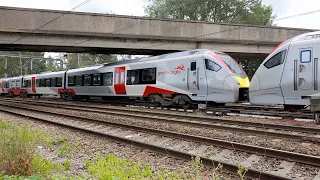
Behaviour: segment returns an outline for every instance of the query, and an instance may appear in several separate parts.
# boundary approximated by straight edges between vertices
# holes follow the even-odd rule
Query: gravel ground
[[[45,107],[35,106],[33,107],[42,110],[51,111],[65,113],[69,113],[73,115],[84,117],[93,118],[114,122],[126,124],[152,128],[194,135],[224,140],[252,145],[271,148],[312,155],[319,156],[320,154],[320,144],[308,142],[304,143],[299,142],[301,141],[283,139],[279,139],[272,137],[267,137],[259,135],[250,135],[243,133],[236,132],[223,130],[209,129],[202,128],[190,127],[184,125],[169,123],[153,121],[149,121],[144,119],[137,119],[105,115],[100,113],[83,112],[75,110],[68,110]]]
[[[252,117],[232,116],[219,116],[218,118],[229,120],[247,121],[254,122],[269,124],[278,124],[285,125],[298,126],[302,126],[318,128],[320,129],[320,125],[315,124],[311,122],[307,122],[297,121],[290,119],[285,119],[287,118],[281,119],[270,119],[264,118],[266,119]],[[183,112],[167,110],[152,109],[148,108],[133,107],[127,106],[129,107],[116,106],[112,106],[108,104],[99,104],[84,102],[80,102],[87,105],[106,107],[110,108],[127,109],[128,109],[151,112],[163,112],[173,114],[185,115],[187,114],[192,116],[207,117],[214,117],[212,115],[200,112],[192,112],[194,113],[187,112]],[[56,103],[69,105],[76,104],[75,102],[69,101],[62,101],[56,100],[58,101],[50,101]],[[47,102],[44,100],[35,100],[41,102]],[[216,119],[217,117],[218,116],[214,116]]]
[[[65,128],[63,128],[45,123],[35,121],[31,121],[28,119],[19,117],[12,115],[6,113],[0,112],[1,119],[17,124],[27,124],[31,125],[33,129],[39,130],[61,137],[65,137],[69,139],[73,146],[80,146],[80,150],[78,153],[73,147],[72,153],[73,155],[71,159],[72,167],[71,172],[76,175],[81,174],[85,172],[84,163],[85,165],[85,160],[90,159],[90,160],[95,159],[96,155],[99,154],[103,155],[106,154],[113,154],[120,157],[133,160],[137,162],[142,162],[150,164],[154,169],[166,169],[170,171],[182,171],[191,172],[192,170],[189,162],[184,161],[146,150],[135,147],[114,142],[107,139],[83,133]],[[64,161],[56,157],[56,155],[43,149],[39,147],[40,151],[50,158],[57,161]],[[239,179],[232,175],[227,172],[221,172],[220,176],[225,177],[222,179]],[[52,117],[53,119],[61,121],[66,120],[62,118]],[[30,114],[37,115],[38,117],[45,116],[38,113],[27,113]],[[211,174],[210,169],[206,168],[206,174]]]

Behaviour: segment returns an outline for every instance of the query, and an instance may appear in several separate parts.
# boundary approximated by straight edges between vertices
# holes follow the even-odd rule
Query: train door
[[[207,93],[206,78],[205,79],[204,65],[202,61],[198,60],[192,60],[191,62],[190,60],[189,66],[187,69],[187,87],[188,91],[192,93],[192,96],[196,98],[198,100],[206,100]]]
[[[114,85],[115,93],[118,94],[126,94],[125,79],[125,68],[124,66],[122,67],[116,67],[114,71]]]
[[[310,48],[306,49],[300,49],[300,51],[297,51],[295,52],[300,54],[296,57],[299,57],[299,60],[295,60],[294,64],[295,68],[295,87],[294,85],[295,90],[299,89],[304,90],[309,90],[313,87],[315,82],[314,75],[315,70],[313,69],[314,65],[312,49]]]

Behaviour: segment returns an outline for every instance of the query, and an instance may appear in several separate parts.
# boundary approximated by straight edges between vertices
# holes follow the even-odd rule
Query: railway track
[[[231,105],[227,105],[219,107],[215,107],[209,106],[206,112],[209,114],[213,114],[232,115],[251,115],[255,117],[274,117],[290,119],[304,119],[312,121],[313,119],[313,114],[307,110],[299,112],[289,112],[280,107],[267,107],[261,106],[245,105],[241,105],[233,104]],[[100,100],[97,99],[95,100],[84,101],[78,100],[82,103],[87,103],[99,105],[100,104],[104,104],[102,105],[108,104],[114,106],[123,106],[130,105],[131,107],[154,108],[154,107],[146,102],[145,103],[141,102],[116,102]],[[158,107],[158,109],[169,110],[173,110],[191,112],[195,112],[195,109],[183,109],[163,107]],[[61,99],[56,98],[47,98],[45,100],[49,101],[62,102]],[[71,101],[74,102],[76,101]]]
[[[113,126],[119,128],[123,128],[136,131],[164,136],[167,137],[177,138],[186,141],[191,141],[199,143],[205,143],[217,146],[224,148],[228,148],[235,151],[239,151],[249,153],[254,153],[250,157],[254,156],[254,154],[258,154],[260,156],[265,156],[292,161],[299,163],[320,167],[320,157],[312,156],[301,154],[283,151],[272,149],[246,145],[238,143],[224,141],[194,136],[172,132],[140,127],[130,125],[126,125],[117,123],[107,122],[102,120],[86,118],[54,112],[49,112],[37,110],[33,108],[21,106],[21,104],[28,105],[37,105],[33,102],[34,103],[29,102],[29,104],[25,102],[18,104],[15,102],[3,101],[2,106],[8,106],[12,108],[17,108],[26,110],[31,111],[36,111],[42,113],[49,114],[57,116],[61,116],[74,119],[73,120],[71,124],[76,124],[74,118],[78,119],[76,121],[82,121],[90,122],[88,127],[93,127],[93,129],[101,124],[107,126]],[[179,152],[171,150],[169,154],[176,157],[184,159],[184,158],[189,157],[185,160],[190,160],[191,156],[194,156],[195,154],[184,152]],[[221,163],[225,165],[230,170],[234,170],[235,166],[231,164],[226,164],[220,161],[216,163]],[[211,160],[206,157],[202,157],[204,164],[211,165]],[[154,150],[155,146],[146,146],[140,143],[138,146]],[[256,178],[257,172],[251,169],[249,172],[254,173],[250,177]],[[136,145],[135,142],[128,142],[128,138],[125,138],[125,143],[134,144]],[[267,179],[269,178],[274,179],[275,177],[268,176],[268,172],[265,175]],[[167,151],[162,146],[161,153]],[[53,107],[63,107],[60,105],[50,106]],[[13,113],[11,110],[6,110],[6,112]],[[119,139],[112,139],[115,137],[111,137],[111,139],[119,141]],[[129,116],[132,118],[138,118],[135,116]],[[42,106],[46,106],[47,104],[42,103]],[[94,125],[94,123],[99,123],[99,125]],[[273,172],[273,176],[278,173]],[[276,178],[284,178],[279,176],[280,177],[276,176]],[[83,108],[84,105],[79,105]],[[82,109],[88,111],[87,107],[86,109]],[[203,148],[206,146],[199,146]],[[284,164],[288,163],[286,160]],[[82,108],[77,108],[79,110]]]
[[[126,109],[113,107],[104,107],[95,105],[81,104],[69,103],[71,104],[64,104],[53,102],[49,102],[45,101],[41,102],[30,100],[3,100],[3,102],[17,102],[27,104],[42,106],[47,106],[59,108],[63,108],[73,110],[83,110],[84,107],[87,112],[94,112],[101,113],[109,115],[124,116],[131,118],[137,118],[151,120],[162,121],[172,123],[177,123],[185,125],[207,128],[226,130],[230,130],[239,132],[270,136],[293,139],[316,142],[319,142],[320,136],[320,129],[318,128],[295,126],[272,124],[259,123],[246,121],[230,120],[223,119],[215,117],[205,117],[189,115],[171,114],[173,113],[150,111],[142,111],[130,109]],[[301,134],[290,134],[291,132],[298,132]],[[274,130],[280,130],[284,132],[278,132],[274,132]],[[256,129],[249,129],[246,127],[253,127]],[[282,133],[287,131],[288,133]]]

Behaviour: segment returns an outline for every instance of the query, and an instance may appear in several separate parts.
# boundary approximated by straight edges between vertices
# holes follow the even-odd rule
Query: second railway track
[[[209,144],[221,147],[249,153],[257,154],[261,156],[275,157],[279,159],[283,159],[309,165],[320,167],[320,158],[315,156],[311,156],[302,154],[294,153],[266,148],[257,147],[231,142],[224,142],[220,140],[216,140],[202,137],[192,136],[184,134],[174,133],[176,132],[163,131],[135,126],[130,126],[122,124],[112,123],[101,120],[87,118],[64,114],[60,113],[37,110],[31,107],[24,107],[11,102],[11,104],[3,102],[1,106],[4,106],[42,113],[58,116],[61,116],[73,119],[69,122],[50,122],[64,126],[68,126],[78,124],[82,120],[82,126],[85,126],[87,130],[93,129],[94,132],[99,131],[98,129],[101,129],[101,126],[115,126],[118,128],[123,128],[131,130],[163,136],[168,137],[177,138],[186,141],[186,142],[191,141],[198,143],[202,143]],[[151,149],[151,150],[163,153],[168,153],[173,156],[178,157],[183,159],[187,159],[194,155],[194,154],[186,152],[182,152],[172,149],[165,148],[143,143],[139,141],[132,141],[127,138],[121,138],[113,136],[109,134],[108,137],[114,140],[136,145],[145,148]],[[273,174],[261,172],[253,169],[249,169],[248,176],[254,178],[260,177],[262,179],[286,179],[285,177],[274,175],[278,173],[273,172]],[[235,165],[230,164],[218,161],[217,163],[222,163],[224,167],[230,170],[235,170]],[[202,157],[204,164],[210,164],[211,160],[206,157]],[[6,112],[13,113],[12,109],[8,110],[1,108],[1,110]],[[20,113],[14,113],[18,115],[27,116]],[[206,146],[202,144],[199,148],[203,148]],[[81,127],[72,127],[77,129],[81,129]],[[195,152],[197,150],[192,150]],[[83,123],[85,121],[85,125]]]

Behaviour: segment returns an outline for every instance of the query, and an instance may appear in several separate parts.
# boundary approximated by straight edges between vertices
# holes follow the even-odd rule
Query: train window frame
[[[268,69],[270,69],[278,66],[284,63],[284,61],[286,54],[286,50],[282,50],[284,51],[281,51],[276,54],[267,60],[263,65]],[[272,62],[275,57],[279,55],[280,54],[281,54],[281,57],[280,61],[277,62],[277,64],[269,64],[271,65],[270,67],[268,63]]]
[[[310,50],[304,50],[300,51],[300,62],[303,63],[310,63],[312,58],[312,51]],[[306,61],[304,60],[303,53],[308,53],[308,60]]]
[[[83,75],[83,85],[86,86],[91,86],[92,84],[92,76],[90,75]],[[90,77],[90,84],[86,82],[86,77]]]
[[[51,78],[51,87],[56,87],[56,79],[58,78]]]
[[[127,78],[126,85],[137,85],[139,84],[140,74],[138,69],[133,69],[135,70],[127,70]],[[132,74],[133,72],[137,72],[138,73],[134,76],[134,80],[132,81],[133,78]]]
[[[140,81],[140,84],[156,84],[156,68],[147,68],[145,69],[140,69],[142,78],[140,79],[143,81]],[[150,76],[153,78],[150,80],[146,80],[145,77],[145,72],[150,72]],[[151,73],[150,71],[151,69]]]
[[[50,78],[46,78],[45,81],[45,87],[51,87],[51,79]],[[47,83],[49,79],[49,84],[47,84]]]
[[[119,84],[119,72],[116,72],[115,75],[114,79],[115,77],[115,84]]]
[[[190,65],[190,70],[192,71],[196,71],[197,67],[197,62],[191,62]]]
[[[107,73],[103,73],[102,76],[102,82],[103,86],[112,86],[113,84],[113,72],[105,72]],[[110,80],[108,79],[108,81],[106,81],[106,77],[107,78],[110,78]]]
[[[223,68],[218,64],[211,60],[207,59],[205,59],[205,63],[206,69],[212,71],[217,72],[221,70],[219,69]],[[217,68],[210,68],[208,62],[209,64],[209,62],[214,64],[214,67],[219,67]]]
[[[62,77],[57,77],[56,80],[56,87],[62,87],[63,82],[62,81]],[[60,81],[61,81],[61,82],[60,83]]]
[[[100,86],[102,82],[102,74],[98,73],[100,74],[93,74],[92,77],[92,82],[93,86]],[[98,77],[99,78],[98,82],[95,82],[95,78]]]
[[[68,76],[68,86],[74,86],[75,82],[75,76]],[[74,81],[70,82],[71,78],[73,80]]]
[[[23,87],[30,87],[28,86],[29,82],[28,84],[29,80],[24,80],[23,83]]]
[[[45,79],[41,78],[43,79],[40,79],[40,86],[38,87],[45,87]]]
[[[82,86],[83,84],[83,77],[81,75],[77,75],[75,76],[74,77],[74,86]]]

